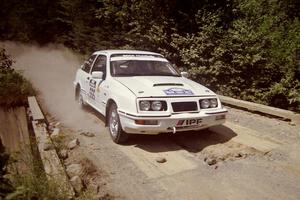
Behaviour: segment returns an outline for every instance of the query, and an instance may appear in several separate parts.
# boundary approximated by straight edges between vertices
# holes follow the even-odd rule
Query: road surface
[[[112,142],[103,122],[103,118],[91,109],[81,110],[74,100],[73,87],[72,83],[77,69],[81,62],[76,55],[66,49],[57,47],[38,48],[38,47],[5,42],[5,47],[15,60],[16,69],[23,70],[24,75],[31,80],[34,86],[39,92],[39,98],[42,99],[43,108],[53,117],[49,120],[61,121],[67,132],[80,140],[80,147],[76,149],[76,153],[89,159],[98,168],[106,182],[102,189],[108,190],[118,199],[241,199],[300,199],[300,126],[292,126],[286,122],[235,109],[229,108],[229,116],[225,125],[202,131],[171,135],[164,134],[157,136],[134,136],[128,145],[117,145]],[[95,133],[96,137],[88,137],[80,135],[83,130]],[[157,163],[156,158],[166,158],[166,163]]]

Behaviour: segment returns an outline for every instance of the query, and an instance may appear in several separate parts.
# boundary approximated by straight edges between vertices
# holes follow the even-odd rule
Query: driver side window
[[[103,72],[103,79],[105,79],[106,75],[106,61],[107,59],[105,55],[99,55],[96,60],[93,66],[92,71],[92,72],[96,71],[100,71]]]
[[[86,72],[87,73],[89,73],[94,60],[95,60],[96,56],[97,55],[93,55],[86,61],[85,61],[82,67],[82,70]]]

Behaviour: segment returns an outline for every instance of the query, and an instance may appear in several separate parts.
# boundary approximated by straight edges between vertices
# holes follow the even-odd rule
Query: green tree
[[[43,44],[52,42],[61,43],[83,54],[87,54],[100,49],[133,49],[150,50],[162,53],[172,62],[191,73],[193,79],[208,86],[221,94],[275,106],[300,111],[299,82],[300,73],[299,64],[299,22],[300,9],[297,0],[200,0],[104,0],[43,0],[36,2],[31,1],[3,0],[1,4],[0,17],[0,38],[28,42],[34,41]]]
[[[191,73],[193,79],[208,86],[221,94],[283,108],[287,108],[299,111],[300,100],[299,69],[299,58],[297,58],[297,52],[300,46],[299,30],[300,30],[298,18],[291,18],[286,12],[283,1],[275,0],[270,1],[264,0],[241,0],[234,3],[233,8],[232,23],[228,26],[223,26],[222,8],[217,12],[208,12],[208,8],[200,9],[194,20],[200,25],[196,33],[192,33],[182,34],[176,33],[172,35],[172,46],[177,50],[180,60],[183,64],[185,69]]]
[[[299,61],[297,61],[296,53],[300,46],[300,26],[298,18],[290,19],[285,12],[282,1],[276,0],[269,1],[263,0],[253,0],[245,1],[238,1],[237,10],[237,16],[228,32],[222,41],[215,57],[221,62],[221,66],[225,66],[232,72],[228,75],[234,78],[228,77],[228,84],[224,83],[226,88],[221,89],[225,94],[247,100],[254,101],[279,107],[286,108],[291,107],[299,110],[300,97],[299,72]]]

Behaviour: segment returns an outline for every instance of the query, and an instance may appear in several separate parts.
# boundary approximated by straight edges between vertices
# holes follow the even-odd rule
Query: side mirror
[[[103,79],[103,72],[99,71],[95,71],[93,72],[92,73],[92,78],[97,79]]]
[[[189,75],[188,72],[181,72],[181,76],[187,78],[188,78]]]

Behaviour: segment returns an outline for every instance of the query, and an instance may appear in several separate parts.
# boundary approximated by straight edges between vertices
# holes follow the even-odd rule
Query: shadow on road
[[[172,151],[182,150],[183,149],[193,153],[197,153],[201,151],[208,146],[225,143],[230,140],[237,135],[230,129],[225,126],[218,126],[221,131],[219,134],[208,129],[198,131],[194,131],[182,132],[174,134],[145,135],[131,135],[130,140],[127,145],[132,145],[138,148],[140,148],[146,151],[154,153]]]

